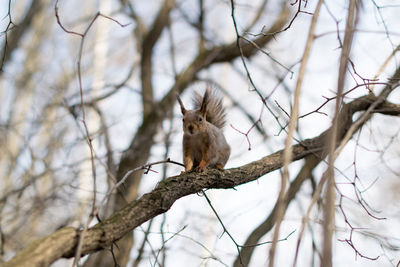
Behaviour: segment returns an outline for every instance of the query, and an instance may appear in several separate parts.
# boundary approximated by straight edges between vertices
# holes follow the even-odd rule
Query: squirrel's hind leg
[[[224,164],[218,163],[216,163],[215,166],[216,168],[222,171],[224,170]]]
[[[185,172],[186,172],[190,171],[193,167],[193,161],[191,157],[189,156],[191,155],[185,155],[184,162],[185,168]]]

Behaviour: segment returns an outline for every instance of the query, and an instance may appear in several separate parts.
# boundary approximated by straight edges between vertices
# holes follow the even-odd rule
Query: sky
[[[362,130],[359,141],[352,140],[336,162],[340,190],[350,198],[345,200],[346,213],[354,225],[368,228],[372,232],[390,236],[400,246],[398,231],[400,217],[397,205],[398,195],[392,189],[399,185],[398,178],[387,170],[385,164],[389,163],[398,170],[399,141],[396,137],[400,129],[398,120],[381,116],[366,125]],[[218,260],[202,260],[197,256],[210,257],[205,247],[212,251],[214,256],[229,265],[237,255],[236,248],[222,228],[203,196],[193,195],[178,200],[168,212],[165,223],[166,236],[171,238],[166,244],[168,248],[168,265],[185,266],[190,262],[197,266],[224,266]],[[229,126],[245,131],[251,127],[251,123],[236,109],[230,109],[227,125],[224,130],[233,152],[226,168],[240,166],[283,148],[285,137],[272,115],[263,108],[256,94],[249,93],[250,86],[243,74],[243,64],[238,60],[231,65],[218,66],[202,72],[201,77],[213,77],[225,88],[256,118],[261,115],[263,126],[268,135],[267,141],[254,131],[250,133],[251,151],[245,137]],[[332,97],[337,87],[338,60],[340,52],[336,29],[336,19],[341,30],[345,22],[347,1],[325,1],[316,31],[316,37],[301,94],[300,115],[313,110],[324,102],[324,97]],[[251,183],[227,190],[211,190],[206,192],[226,226],[239,244],[243,243],[248,235],[267,215],[272,208],[279,192],[280,172],[275,171]],[[371,78],[376,74],[384,60],[400,41],[400,21],[398,17],[400,1],[372,1],[364,1],[351,55],[360,76]],[[266,47],[271,56],[287,67],[292,67],[293,75],[287,74],[282,84],[269,99],[272,106],[275,100],[286,111],[290,110],[291,100],[290,96],[297,80],[299,64],[304,47],[311,16],[302,12],[296,19],[291,28]],[[104,83],[117,82],[126,75],[127,61],[135,61],[139,57],[133,54],[130,37],[133,25],[123,28],[109,22],[107,33],[114,37],[86,44],[83,55],[83,64],[89,70],[82,75],[85,88],[91,87],[96,79],[91,69],[94,48],[103,45],[113,62],[103,67]],[[140,100],[136,91],[140,89],[137,72],[129,82],[130,87],[101,103],[111,123],[110,132],[117,159],[129,142],[140,120]],[[393,259],[399,260],[399,254],[381,247],[373,238],[355,233],[353,240],[358,249],[370,257],[381,256],[376,262],[354,256],[352,248],[342,242],[334,242],[334,266],[393,266]],[[296,231],[288,240],[280,243],[278,247],[277,262],[282,266],[291,265],[300,223],[312,192],[310,184],[306,184],[288,210],[280,232],[282,237]],[[234,40],[235,36],[228,1],[205,1],[210,14],[209,24],[210,36],[217,44]],[[58,29],[56,39],[47,44],[57,67],[75,71],[78,52],[77,40]],[[276,84],[275,77],[285,72],[284,68],[273,62],[267,55],[259,54],[249,65],[251,73],[261,91],[266,95],[272,92]],[[166,42],[157,46],[154,62],[156,97],[161,98],[173,81],[170,62],[166,58],[169,48]],[[334,106],[332,101],[321,110],[327,114],[313,114],[300,120],[298,138],[302,139],[314,137],[330,126]],[[178,69],[185,67],[193,55],[195,33],[183,23],[175,23],[173,28],[179,49],[176,58]],[[353,188],[346,183],[353,178],[355,171],[361,178],[359,185],[366,200],[379,217],[387,217],[386,221],[370,218],[354,201]],[[65,24],[74,29],[81,30],[85,24],[80,23],[85,14],[69,12],[79,5],[78,1],[60,1],[60,11]],[[181,157],[181,138],[180,111],[176,105],[174,112],[174,136],[169,158],[180,161]],[[251,11],[244,2],[238,2],[236,13],[239,28],[242,29],[251,16]],[[309,234],[304,237],[298,266],[311,266]],[[151,1],[134,2],[147,23],[151,20],[156,9]],[[267,261],[269,245],[257,247],[251,266],[264,266]],[[144,177],[140,189],[140,195],[151,191],[160,179],[160,175],[151,174]],[[348,238],[349,228],[345,225],[341,212],[336,212],[336,220],[338,228],[334,239]],[[157,216],[149,240],[156,248],[161,246],[159,229],[163,216]],[[279,4],[271,3],[263,23],[256,26],[255,31],[269,25],[279,9]],[[398,57],[391,61],[379,77],[379,81],[386,81],[398,64]],[[313,211],[312,218],[316,241],[320,244],[319,216]],[[150,162],[162,159],[164,151],[162,143],[153,149]],[[193,90],[203,91],[203,83],[194,84],[182,97],[185,104],[189,101]],[[77,93],[77,83],[73,82],[65,91],[66,99]],[[134,230],[138,248],[147,224]],[[83,155],[72,149],[65,156],[73,163]],[[39,74],[48,79],[40,84],[53,86],[56,82],[51,79],[51,71]],[[291,164],[290,172],[292,179],[301,167],[302,161]],[[365,94],[367,89],[361,88],[348,95],[348,100]],[[91,188],[90,179],[87,184],[80,183],[78,193],[84,198],[85,187]],[[192,1],[182,1],[182,8],[189,12],[194,8]],[[182,170],[172,165],[168,170],[169,175],[175,175]],[[346,89],[354,87],[354,78],[348,75]],[[286,120],[285,114],[274,105],[273,110],[279,114],[282,122]],[[311,12],[315,9],[315,1],[308,1],[306,11]],[[315,176],[319,177],[327,166],[321,165],[316,169]],[[115,18],[124,23],[128,20],[125,15],[116,14]],[[100,21],[93,29],[93,35],[98,29],[106,31]],[[16,63],[5,72],[9,75],[19,67]],[[0,4],[0,14],[4,14],[7,7],[4,1]],[[0,97],[11,93],[3,86]],[[390,98],[396,102],[399,98],[398,90]],[[225,106],[232,107],[232,102],[224,97]],[[272,240],[271,232],[260,241]],[[60,261],[54,266],[64,266],[65,261]],[[100,141],[97,152],[104,151]],[[163,140],[162,130],[156,140]],[[156,166],[154,170],[161,171],[161,166]],[[154,256],[149,256],[149,261],[154,262]],[[6,17],[0,26],[7,23]],[[142,266],[147,266],[148,262],[144,261]],[[131,256],[138,254],[135,249]],[[113,2],[111,9],[117,5]]]

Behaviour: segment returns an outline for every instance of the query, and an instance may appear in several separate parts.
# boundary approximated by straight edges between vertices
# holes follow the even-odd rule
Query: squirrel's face
[[[204,126],[205,122],[205,118],[197,111],[188,110],[185,114],[183,118],[183,127],[184,133],[192,135],[197,134]]]

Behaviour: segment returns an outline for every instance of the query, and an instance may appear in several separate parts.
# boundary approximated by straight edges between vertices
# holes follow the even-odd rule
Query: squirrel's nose
[[[189,124],[188,129],[191,133],[193,133],[194,127],[191,125],[190,126]]]

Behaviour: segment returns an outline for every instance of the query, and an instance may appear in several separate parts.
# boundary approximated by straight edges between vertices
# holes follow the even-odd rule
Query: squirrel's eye
[[[199,117],[199,121],[201,122],[203,120],[202,117]]]
[[[184,118],[183,120],[182,118],[182,122],[185,122]]]

